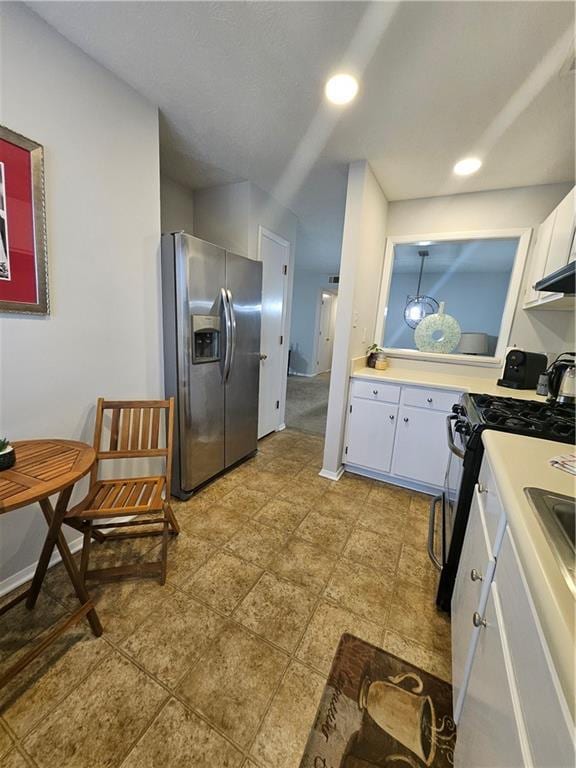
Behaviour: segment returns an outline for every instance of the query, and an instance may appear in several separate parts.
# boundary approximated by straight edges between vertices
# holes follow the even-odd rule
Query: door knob
[[[267,354],[262,353],[259,355],[259,359],[262,361],[267,359]]]
[[[486,619],[482,617],[480,613],[476,612],[474,612],[472,620],[474,626],[477,627],[486,627],[487,623]]]
[[[427,400],[427,401],[430,405],[431,403],[432,405],[433,399],[432,397],[428,397]]]
[[[392,421],[394,421],[395,418],[394,415],[389,415],[389,419]]]
[[[470,576],[471,580],[475,582],[476,581],[482,581],[483,579],[482,575],[477,569],[473,568],[471,571]]]

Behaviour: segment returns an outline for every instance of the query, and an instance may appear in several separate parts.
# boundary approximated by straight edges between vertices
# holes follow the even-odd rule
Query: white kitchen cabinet
[[[547,259],[543,274],[547,275],[552,273],[564,266],[568,263],[575,229],[575,188],[565,197],[555,210],[556,214],[549,244]]]
[[[512,534],[508,527],[503,539],[499,554],[496,578],[501,603],[504,625],[522,713],[534,766],[538,768],[557,768],[561,766],[572,766],[576,764],[571,717],[555,670],[553,666],[537,613],[531,597],[524,573]]]
[[[446,413],[408,406],[400,406],[392,466],[392,474],[414,480],[424,484],[442,487],[448,461],[449,451],[446,434]]]
[[[352,397],[348,422],[347,443],[345,461],[385,473],[390,472],[398,412],[398,406],[391,403],[385,403],[378,400],[369,400],[358,397]]]
[[[533,288],[534,284],[544,276],[546,264],[556,216],[556,208],[539,226],[535,235],[535,241],[530,264],[529,281],[526,293],[525,302],[525,306],[539,301],[541,297],[541,293]]]
[[[496,583],[492,583],[480,631],[462,712],[459,722],[455,753],[455,768],[524,768],[532,765],[522,718],[519,709],[518,698],[513,674],[511,669],[498,592]]]
[[[459,722],[473,659],[481,628],[474,625],[473,618],[475,614],[483,616],[496,563],[491,550],[490,540],[476,487],[473,499],[452,600],[451,613],[453,707],[455,723]]]
[[[533,287],[541,278],[563,267],[573,258],[574,248],[574,235],[576,223],[575,207],[576,203],[576,193],[574,187],[538,228],[529,268],[529,277],[524,302],[524,309],[574,309],[573,297],[563,296],[565,294],[536,291]]]
[[[351,471],[425,491],[434,492],[443,487],[449,454],[446,432],[446,418],[453,405],[459,401],[461,392],[452,390],[406,385],[369,379],[353,378],[351,382],[348,421],[343,462]]]

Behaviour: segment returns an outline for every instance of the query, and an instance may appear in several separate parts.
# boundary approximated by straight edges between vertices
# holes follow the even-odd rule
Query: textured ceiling
[[[575,9],[570,2],[307,2],[71,2],[28,2],[36,12],[77,45],[161,108],[162,169],[191,188],[248,178],[297,212],[305,228],[327,231],[344,194],[346,178],[342,170],[350,160],[367,158],[389,200],[573,180],[574,172],[574,77],[558,74],[569,52]],[[362,76],[358,100],[346,110],[328,106],[321,97],[325,77],[342,67]],[[469,179],[456,179],[450,172],[456,159],[476,151],[486,160],[480,172]],[[318,236],[309,235],[319,250]]]

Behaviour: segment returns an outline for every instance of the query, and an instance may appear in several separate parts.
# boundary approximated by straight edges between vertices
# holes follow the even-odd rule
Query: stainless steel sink
[[[542,526],[543,530],[554,553],[569,587],[576,597],[576,498],[533,487],[526,487],[524,491]]]

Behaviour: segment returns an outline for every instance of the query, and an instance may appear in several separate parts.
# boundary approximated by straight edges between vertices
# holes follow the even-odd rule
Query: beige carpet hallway
[[[297,768],[340,636],[346,631],[384,648],[447,680],[450,674],[449,621],[434,608],[435,574],[426,556],[427,497],[347,474],[337,484],[319,477],[322,439],[288,429],[263,440],[258,455],[204,490],[188,502],[174,504],[183,533],[170,544],[168,585],[142,579],[91,587],[106,632],[96,640],[83,624],[71,629],[0,694],[0,768],[184,768]],[[0,618],[0,668],[10,663],[75,601],[61,567],[50,570],[37,610],[28,613],[23,606]],[[153,538],[93,547],[100,564],[109,566],[128,554],[148,561],[158,556]]]

